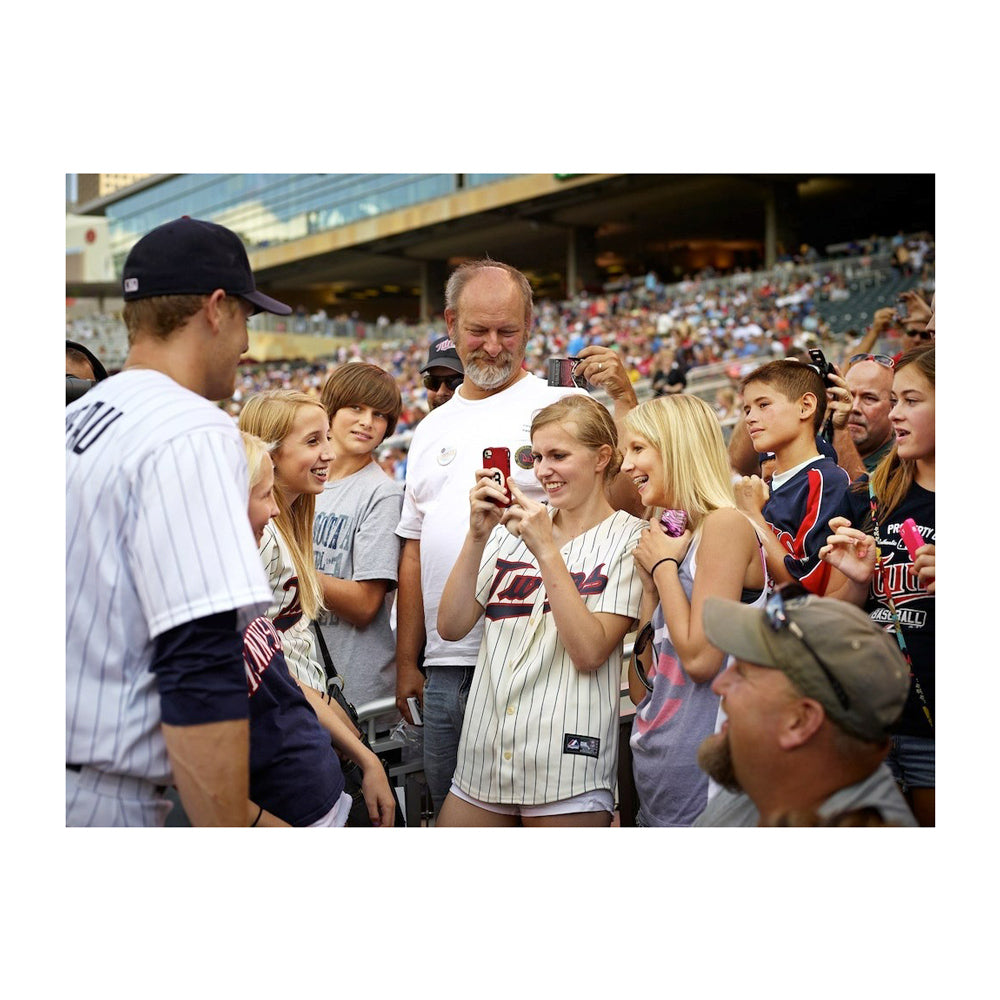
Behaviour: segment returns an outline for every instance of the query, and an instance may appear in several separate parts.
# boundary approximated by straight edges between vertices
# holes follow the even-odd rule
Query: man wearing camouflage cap
[[[727,717],[720,732],[704,740],[698,752],[699,765],[722,787],[695,822],[694,826],[744,826],[786,824],[804,816],[819,824],[835,822],[844,814],[876,814],[881,825],[917,826],[885,763],[889,729],[902,711],[909,685],[908,669],[892,635],[876,627],[865,613],[847,602],[812,596],[798,597],[790,586],[774,592],[764,608],[752,608],[727,599],[709,598],[704,608],[704,627],[709,641],[736,659],[713,683]]]

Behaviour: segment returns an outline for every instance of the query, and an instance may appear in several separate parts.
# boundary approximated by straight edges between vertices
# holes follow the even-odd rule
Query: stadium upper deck
[[[372,322],[381,315],[413,321],[439,314],[446,273],[462,259],[490,254],[526,271],[539,297],[564,298],[585,287],[598,288],[617,275],[655,271],[667,282],[710,266],[721,273],[737,268],[767,267],[805,242],[820,247],[864,233],[934,229],[934,179],[933,175],[440,174],[160,174],[71,209],[80,216],[106,216],[112,267],[116,274],[133,241],[154,226],[183,214],[212,219],[241,233],[262,289],[308,311],[349,312]],[[101,282],[67,281],[67,295],[82,297],[119,295],[115,280]]]

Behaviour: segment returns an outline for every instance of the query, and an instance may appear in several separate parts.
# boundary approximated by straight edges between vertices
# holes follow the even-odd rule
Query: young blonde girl
[[[736,600],[755,606],[762,604],[767,594],[767,574],[760,539],[748,518],[736,509],[729,461],[717,415],[708,403],[692,395],[682,394],[651,399],[626,414],[623,472],[631,475],[651,515],[665,508],[685,511],[688,525],[680,537],[670,537],[655,518],[649,521],[634,552],[644,590],[635,656],[629,670],[629,692],[637,708],[630,741],[639,812],[635,822],[644,826],[689,826],[708,803],[710,781],[697,765],[697,747],[719,725],[719,698],[711,689],[712,681],[725,665],[725,655],[709,643],[702,625],[702,609],[709,595]]]
[[[338,752],[362,768],[362,792],[371,825],[392,827],[396,803],[380,761],[333,708],[329,694],[325,697],[291,677],[273,621],[263,614],[249,623],[244,634],[243,655],[250,705],[250,791],[248,821],[251,826],[345,826],[353,802],[346,790]],[[275,498],[273,464],[267,445],[254,435],[242,432],[250,479],[248,513],[255,538],[259,543],[268,524],[279,511]]]
[[[328,466],[332,456],[328,440],[329,423],[325,409],[316,398],[294,390],[271,390],[249,397],[239,416],[239,429],[258,437],[267,444],[274,463],[274,494],[279,513],[264,529],[259,548],[274,597],[267,613],[281,636],[283,649],[291,673],[301,682],[325,695],[327,688],[325,671],[317,660],[311,623],[322,609],[322,593],[314,564],[312,532],[317,494],[321,493],[328,478]]]
[[[604,406],[587,396],[573,394],[539,411],[531,423],[534,474],[547,495],[546,505],[528,499],[510,476],[506,489],[495,483],[487,469],[478,470],[470,496],[470,530],[442,595],[436,626],[443,639],[460,640],[485,615],[484,635],[469,694],[453,782],[437,820],[439,826],[609,826],[613,816],[623,639],[638,613],[641,589],[631,554],[643,521],[609,505],[605,491],[621,464],[614,421]],[[510,499],[512,505],[502,509],[494,501]]]

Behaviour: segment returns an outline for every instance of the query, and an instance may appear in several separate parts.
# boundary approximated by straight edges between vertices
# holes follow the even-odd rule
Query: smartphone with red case
[[[503,489],[509,493],[507,486],[507,478],[511,475],[510,464],[510,450],[505,447],[491,447],[483,450],[483,467],[492,471],[494,481]],[[493,500],[498,506],[509,507],[511,502],[509,498],[504,502]]]
[[[916,558],[916,551],[925,544],[924,540],[913,518],[908,518],[901,524],[900,533],[912,560]]]

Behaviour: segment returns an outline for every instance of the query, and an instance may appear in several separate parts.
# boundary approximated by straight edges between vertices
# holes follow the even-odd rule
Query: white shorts
[[[458,798],[485,810],[504,815],[534,817],[574,813],[605,811],[613,815],[614,811],[614,802],[612,793],[605,789],[592,790],[572,797],[541,804],[525,805],[485,802],[468,795],[452,782],[450,792]]]
[[[352,798],[345,790],[329,812],[309,826],[314,827],[345,827],[353,802]]]

